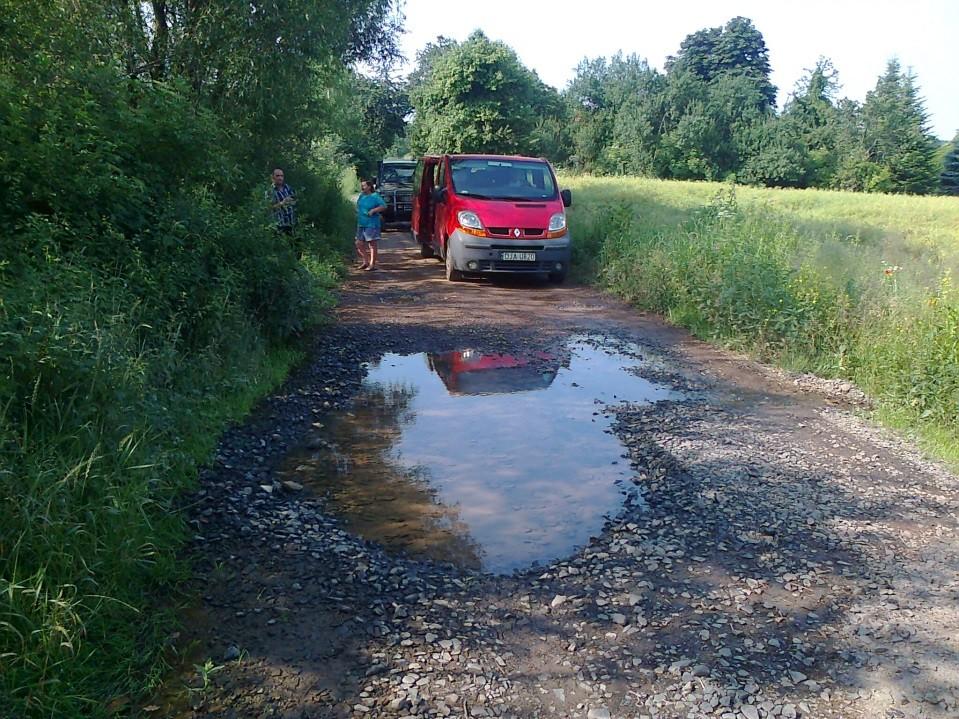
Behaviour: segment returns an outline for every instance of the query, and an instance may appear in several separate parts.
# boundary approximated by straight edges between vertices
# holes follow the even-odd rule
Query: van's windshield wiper
[[[477,193],[467,190],[457,190],[456,193],[462,196],[466,196],[477,199],[500,199],[498,198],[493,198],[489,196]]]

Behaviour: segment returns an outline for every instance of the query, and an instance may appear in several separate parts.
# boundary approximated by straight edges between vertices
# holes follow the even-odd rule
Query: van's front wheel
[[[463,280],[463,273],[455,268],[453,264],[453,258],[451,249],[448,240],[447,243],[445,253],[445,268],[447,280],[454,282]]]

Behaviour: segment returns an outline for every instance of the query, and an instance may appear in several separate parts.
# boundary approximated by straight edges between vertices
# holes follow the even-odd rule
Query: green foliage
[[[786,119],[770,118],[767,122],[750,127],[749,139],[751,147],[743,167],[737,178],[743,182],[771,187],[801,187],[806,185],[813,161],[808,146],[800,138],[792,125]]]
[[[875,307],[873,321],[863,329],[861,342],[855,347],[851,358],[857,378],[876,392],[878,396],[894,407],[908,411],[920,421],[954,429],[959,418],[959,296],[949,275],[945,275],[920,305],[899,301],[895,277],[901,270],[894,268],[886,283],[890,301]]]
[[[943,157],[943,169],[940,175],[939,181],[940,185],[940,193],[948,195],[959,195],[959,133],[951,144],[951,149],[947,150]]]
[[[641,308],[660,313],[706,337],[797,369],[853,380],[879,402],[886,415],[935,439],[942,448],[946,436],[955,452],[959,414],[959,300],[950,273],[959,260],[959,209],[950,198],[870,197],[838,193],[753,190],[712,185],[625,179],[613,181],[567,178],[578,198],[569,218],[577,243],[575,260],[590,269],[597,280]]]
[[[936,187],[936,172],[935,153],[938,143],[928,130],[928,119],[913,74],[901,72],[898,62],[893,60],[888,63],[886,73],[880,77],[875,89],[868,94],[862,109],[863,116],[864,146],[868,159],[881,169],[872,181],[875,187],[864,189],[913,194],[931,193]]]
[[[344,149],[353,159],[355,168],[359,176],[368,177],[375,174],[377,163],[385,156],[397,156],[389,150],[399,142],[405,142],[406,118],[412,112],[407,87],[385,75],[374,79],[354,73],[351,85],[351,99],[346,103],[351,111],[340,132],[344,139]]]
[[[431,64],[422,71],[422,80],[410,88],[410,97],[415,113],[410,132],[410,145],[415,154],[450,152],[483,152],[536,155],[540,153],[536,135],[538,118],[558,112],[559,102],[555,92],[543,84],[535,74],[524,67],[512,50],[503,43],[491,41],[477,30],[462,44],[438,48],[429,54],[421,55],[421,60]]]
[[[564,99],[571,122],[569,128],[570,153],[575,159],[575,166],[586,171],[606,173],[651,171],[656,165],[655,146],[662,114],[661,96],[664,78],[638,56],[616,54],[608,61],[602,58],[582,61],[577,68],[577,74],[564,93]]]
[[[712,28],[701,30],[686,37],[681,44],[677,56],[667,59],[667,70],[670,75],[687,72],[707,83],[722,77],[744,77],[753,81],[761,98],[761,102],[770,108],[776,105],[776,89],[770,81],[771,70],[768,58],[768,52],[763,36],[746,17],[732,18],[723,28]]]
[[[685,37],[676,56],[668,58],[665,77],[650,68],[639,56],[583,59],[563,96],[567,107],[568,165],[576,170],[596,174],[632,174],[675,179],[722,180],[777,187],[823,187],[873,192],[928,194],[937,187],[935,143],[927,128],[927,117],[913,77],[893,62],[862,105],[846,99],[836,100],[838,72],[827,58],[821,58],[800,82],[781,114],[775,113],[776,90],[770,80],[768,53],[763,37],[747,18],[737,17],[721,27],[703,29]]]
[[[760,181],[768,185],[808,187],[828,187],[833,183],[837,170],[840,140],[839,111],[834,103],[834,96],[838,89],[838,74],[828,58],[820,58],[813,69],[798,83],[796,91],[787,103],[782,116],[776,120],[784,155],[792,155],[788,163],[793,168],[788,182],[784,176],[780,182]]]
[[[688,179],[713,179],[729,177],[741,171],[750,156],[758,151],[757,126],[764,126],[771,115],[770,95],[774,100],[775,90],[770,83],[764,40],[747,19],[737,18],[728,23],[726,29],[713,28],[687,37],[678,56],[670,60],[666,77],[651,68],[637,55],[583,61],[564,95],[571,119],[571,162],[577,169],[604,174],[632,173]],[[752,174],[760,181],[768,175],[755,168]],[[774,164],[767,158],[762,167]]]
[[[365,36],[389,24],[386,2],[335,3],[301,2],[265,14],[241,3],[51,1],[28,3],[0,0],[0,218],[5,230],[0,255],[0,650],[0,716],[106,716],[111,697],[136,698],[158,679],[164,635],[171,629],[170,592],[186,570],[175,554],[186,532],[177,505],[226,422],[243,414],[258,395],[277,384],[296,357],[289,344],[330,307],[339,259],[348,242],[352,213],[338,186],[344,165],[336,93],[327,95],[323,80],[349,77],[341,62],[382,47]],[[267,171],[281,162],[299,197],[300,227],[294,244],[273,230],[264,200]]]

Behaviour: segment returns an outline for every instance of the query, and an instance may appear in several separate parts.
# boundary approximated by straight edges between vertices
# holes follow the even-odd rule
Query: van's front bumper
[[[467,273],[544,273],[565,274],[569,267],[571,252],[571,238],[569,233],[554,239],[533,239],[513,240],[505,238],[491,238],[479,237],[456,230],[449,239],[448,251],[452,252],[454,268]]]

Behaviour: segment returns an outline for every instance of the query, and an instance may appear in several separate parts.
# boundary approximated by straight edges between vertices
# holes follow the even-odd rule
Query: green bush
[[[339,188],[339,158],[302,156],[287,173],[299,183],[301,224],[296,247],[272,229],[263,197],[268,169],[242,167],[244,135],[234,136],[231,122],[197,103],[185,85],[129,78],[83,38],[65,4],[43,2],[25,5],[2,0],[0,28],[0,220],[5,228],[0,255],[0,717],[105,716],[111,698],[136,700],[158,677],[164,638],[171,630],[172,590],[187,569],[175,556],[186,532],[175,499],[191,484],[225,422],[243,413],[254,399],[280,379],[296,357],[290,342],[328,309],[351,222],[350,209]],[[9,31],[15,27],[36,41],[28,54]]]

